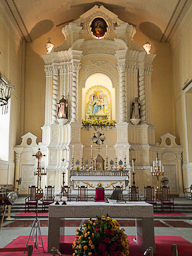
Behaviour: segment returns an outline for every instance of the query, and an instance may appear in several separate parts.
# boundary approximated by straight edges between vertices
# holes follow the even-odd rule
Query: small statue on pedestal
[[[138,98],[137,97],[133,100],[132,105],[132,112],[131,119],[130,119],[133,124],[136,125],[140,122],[140,102]]]
[[[66,99],[65,100],[64,95],[62,95],[62,97],[59,102],[58,105],[58,118],[61,119],[61,118],[68,119],[68,103]]]

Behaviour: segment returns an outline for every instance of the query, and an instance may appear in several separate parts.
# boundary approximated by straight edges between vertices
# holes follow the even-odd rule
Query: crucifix
[[[45,169],[43,168],[41,168],[40,163],[41,158],[44,156],[46,156],[42,154],[40,150],[40,148],[39,148],[37,153],[35,155],[31,155],[34,156],[38,159],[38,163],[37,170],[38,171],[34,172],[34,175],[37,175],[37,181],[38,199],[42,198],[43,196],[43,189],[41,187],[41,176],[46,175],[46,173],[41,171]]]

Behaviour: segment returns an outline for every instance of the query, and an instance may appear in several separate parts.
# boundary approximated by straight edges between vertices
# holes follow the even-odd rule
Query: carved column
[[[152,100],[151,83],[152,66],[153,65],[149,65],[145,67],[145,84],[146,100],[146,120],[147,124],[152,124]]]
[[[76,122],[77,120],[77,102],[76,104],[77,100],[77,82],[78,78],[77,77],[79,69],[79,61],[77,60],[73,60],[72,67],[72,93],[71,110],[71,122]]]
[[[126,105],[126,98],[125,81],[125,60],[122,61],[124,62],[119,63],[118,64],[120,80],[120,120],[118,121],[123,122],[127,122],[127,118]]]
[[[57,107],[58,91],[58,70],[59,69],[55,68],[53,70],[53,86],[52,101],[52,124],[57,123]]]
[[[145,91],[145,77],[144,68],[144,64],[142,63],[143,64],[139,64],[139,95],[141,107],[140,109],[141,119],[142,122],[146,122],[146,108]]]

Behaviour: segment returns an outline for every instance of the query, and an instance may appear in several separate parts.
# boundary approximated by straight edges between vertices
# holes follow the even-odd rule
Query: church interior
[[[48,235],[45,250],[54,255],[53,248],[61,249],[61,219],[66,218],[65,235],[75,235],[75,228],[83,224],[83,219],[96,217],[96,213],[117,218],[124,227],[126,235],[136,235],[136,241],[141,250],[133,255],[160,255],[155,244],[157,235],[174,237],[181,234],[182,242],[187,241],[184,255],[192,252],[192,236],[189,232],[192,228],[192,136],[190,132],[192,128],[192,49],[192,2],[188,0],[109,1],[67,0],[6,0],[0,2],[0,203],[1,207],[0,255],[14,255],[1,250],[15,239],[19,236],[27,236],[31,229],[42,231],[43,237]],[[86,255],[128,255],[126,250],[118,254],[94,254],[93,249]],[[12,223],[32,221],[35,217],[34,224],[19,226]],[[172,251],[162,255],[177,255],[175,246]],[[76,251],[72,255],[84,255]],[[177,224],[169,224],[170,219]],[[10,214],[16,219],[11,221]],[[35,209],[36,215],[30,215]],[[184,224],[178,227],[181,220]],[[42,228],[43,221],[47,223]]]

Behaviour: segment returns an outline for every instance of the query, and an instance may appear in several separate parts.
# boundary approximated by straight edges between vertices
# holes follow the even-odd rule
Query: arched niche
[[[111,120],[115,120],[115,111],[116,107],[115,100],[115,88],[113,88],[112,82],[110,78],[106,75],[101,73],[97,73],[90,75],[87,79],[84,86],[86,87],[82,88],[82,119],[85,120],[86,118],[86,108],[88,101],[88,95],[91,93],[89,92],[98,88],[102,90],[107,96],[109,100],[111,111]]]

